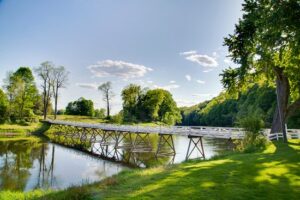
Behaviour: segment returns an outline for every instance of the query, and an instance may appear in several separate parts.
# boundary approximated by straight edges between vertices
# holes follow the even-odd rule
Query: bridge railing
[[[243,128],[220,127],[200,126],[151,126],[129,125],[106,124],[104,123],[95,124],[91,124],[80,122],[75,122],[60,120],[47,120],[48,122],[56,124],[75,126],[79,127],[88,128],[96,128],[111,131],[135,132],[140,133],[152,133],[169,134],[173,134],[187,136],[187,135],[202,136],[210,138],[223,138],[240,139],[244,138],[245,134]],[[266,136],[270,140],[282,138],[282,133],[270,133],[270,129],[263,129],[262,134]],[[287,129],[288,138],[300,138],[300,129]]]

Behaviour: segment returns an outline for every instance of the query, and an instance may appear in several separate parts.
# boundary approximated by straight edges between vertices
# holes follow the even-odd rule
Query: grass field
[[[100,123],[112,123],[107,120],[93,117],[85,116],[67,115],[57,115],[57,120],[75,121],[78,122],[91,123],[95,124]],[[144,123],[133,124],[135,123],[130,123],[131,125],[148,126],[154,126],[165,125],[165,124],[158,122],[142,122]],[[54,119],[55,118],[51,115],[47,118],[52,119]],[[126,124],[125,122],[124,124]]]
[[[141,169],[126,171],[98,183],[91,185],[79,187],[75,187],[62,191],[49,191],[45,192],[37,190],[28,193],[0,192],[0,199],[10,198],[11,199],[28,199],[173,199],[278,199],[298,199],[300,195],[300,140],[290,140],[288,144],[276,142],[268,146],[266,150],[262,152],[252,153],[237,153],[221,157],[206,161],[193,161],[176,165],[169,167],[161,167],[146,169]]]

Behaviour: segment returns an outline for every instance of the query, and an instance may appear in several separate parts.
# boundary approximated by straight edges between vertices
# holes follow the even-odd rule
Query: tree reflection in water
[[[52,146],[52,156],[50,166],[46,166],[45,157],[48,151],[48,144],[46,143],[35,142],[26,140],[21,141],[10,141],[0,142],[0,189],[18,190],[22,191],[26,189],[27,184],[31,174],[29,169],[33,169],[34,161],[39,161],[39,167],[38,180],[36,186],[33,188],[40,188],[53,183],[53,176],[54,156],[55,146]]]

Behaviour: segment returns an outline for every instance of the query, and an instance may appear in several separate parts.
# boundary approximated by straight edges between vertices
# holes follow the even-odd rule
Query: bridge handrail
[[[175,134],[180,135],[200,135],[206,137],[217,138],[221,138],[242,139],[245,134],[243,128],[227,127],[222,127],[200,126],[147,126],[131,125],[109,124],[104,123],[94,124],[79,122],[60,120],[45,120],[48,122],[54,124],[68,125],[77,127],[88,128],[97,128],[105,130],[114,131],[132,132],[147,133]],[[300,138],[300,129],[288,129],[287,132],[290,138],[296,137]],[[270,129],[263,129],[262,132],[267,138],[272,139],[276,136],[270,133]],[[276,137],[277,139],[282,136],[277,133]]]

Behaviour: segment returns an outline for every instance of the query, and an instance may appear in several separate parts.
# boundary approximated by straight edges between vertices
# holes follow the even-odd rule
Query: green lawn
[[[117,175],[95,184],[87,186],[71,188],[65,191],[61,191],[41,193],[36,191],[27,193],[10,193],[11,197],[17,197],[21,199],[27,195],[40,196],[40,199],[299,199],[300,193],[300,140],[291,140],[288,145],[280,142],[276,142],[268,147],[264,152],[256,153],[238,153],[217,158],[213,160],[205,161],[193,161],[168,167],[160,167],[148,169],[132,170],[123,172]],[[10,194],[6,192],[0,192],[0,198]],[[26,199],[34,199],[33,197]]]
[[[84,116],[70,115],[57,115],[57,120],[75,121],[79,122],[92,123],[105,123],[106,121],[102,119],[97,118],[88,116]],[[50,115],[47,117],[50,119],[54,119],[54,116]]]
[[[57,120],[75,121],[77,122],[92,123],[94,124],[99,123],[112,123],[104,119],[101,119],[93,117],[85,116],[67,115],[57,115]],[[160,122],[142,122],[144,123],[133,124],[135,123],[130,123],[131,125],[148,126],[153,126],[166,125]],[[51,115],[47,117],[50,119],[54,119],[54,116]],[[125,122],[124,124],[126,124]]]

